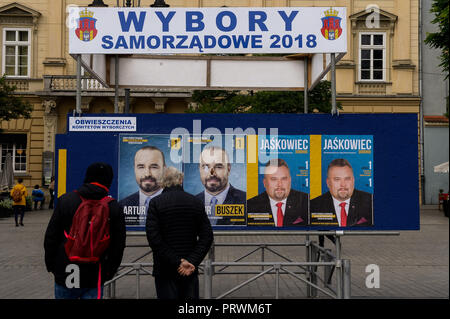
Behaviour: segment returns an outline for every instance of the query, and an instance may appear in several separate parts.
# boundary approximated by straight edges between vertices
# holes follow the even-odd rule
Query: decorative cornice
[[[10,4],[0,7],[0,21],[3,23],[13,24],[14,23],[29,23],[33,25],[34,32],[37,30],[38,20],[41,15],[41,13],[35,10],[21,4],[15,2]]]

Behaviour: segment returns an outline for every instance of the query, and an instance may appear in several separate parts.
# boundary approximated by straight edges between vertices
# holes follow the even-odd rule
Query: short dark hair
[[[23,178],[18,178],[18,183],[22,183],[23,182]]]
[[[288,165],[285,160],[278,158],[276,159],[272,159],[268,161],[265,165],[265,167],[271,166],[282,167],[280,166],[285,166],[285,167],[289,168]]]
[[[343,167],[348,166],[353,171],[351,164],[348,161],[348,160],[341,158],[337,158],[339,159],[335,159],[330,162],[327,169],[327,176],[329,171],[332,167]]]
[[[148,145],[146,146],[145,146],[139,149],[136,153],[142,150],[143,152],[143,150],[154,151],[159,151],[162,157],[163,161],[163,166],[166,166],[164,153],[157,147]]]
[[[268,161],[265,165],[265,169],[266,168],[270,166],[277,167],[286,167],[289,171],[289,167],[286,161],[282,159],[278,158],[276,159],[272,159]],[[264,176],[265,178],[265,174],[266,175],[264,171]]]
[[[37,183],[34,187],[34,189],[39,189],[39,185]]]

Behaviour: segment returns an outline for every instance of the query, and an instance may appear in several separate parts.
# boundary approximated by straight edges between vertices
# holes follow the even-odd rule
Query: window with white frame
[[[5,165],[6,159],[8,152],[12,157],[12,161],[13,171],[16,173],[25,173],[27,164],[27,134],[0,134],[0,147],[1,161],[0,170],[3,171]]]
[[[385,33],[375,33],[360,33],[360,41],[359,45],[360,51],[359,60],[359,81],[385,81],[386,77],[386,38]]]
[[[2,59],[2,74],[14,77],[30,77],[31,34],[31,30],[26,28],[18,28],[14,29],[10,28],[3,28],[3,37],[2,50],[3,54]]]

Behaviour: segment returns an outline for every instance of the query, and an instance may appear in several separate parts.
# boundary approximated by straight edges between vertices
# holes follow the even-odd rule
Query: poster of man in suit
[[[258,195],[247,200],[248,222],[248,226],[270,226],[281,227],[304,226],[308,225],[309,209],[309,136],[280,136],[274,137],[258,136],[259,179],[258,184]]]
[[[181,164],[171,162],[170,152],[173,145],[169,135],[139,135],[121,134],[119,137],[119,161],[118,184],[118,200],[124,211],[127,230],[144,230],[145,226],[148,206],[151,199],[162,193],[161,180],[163,175],[163,171],[166,166],[173,166],[181,169]]]
[[[341,227],[364,226],[373,226],[374,222],[373,215],[373,136],[331,136],[323,135],[322,140],[322,195],[312,199],[310,206],[310,215],[311,225],[337,226]]]
[[[190,156],[184,156],[185,161],[183,167],[185,177],[185,181],[184,185],[185,191],[191,193],[203,202],[210,221],[213,226],[246,226],[246,147],[245,137],[240,137],[226,138],[222,141],[205,140],[199,141],[200,145],[200,154],[195,154],[195,152]],[[194,144],[194,139],[185,138],[185,144],[186,150],[195,149]],[[192,144],[187,148],[186,143]]]

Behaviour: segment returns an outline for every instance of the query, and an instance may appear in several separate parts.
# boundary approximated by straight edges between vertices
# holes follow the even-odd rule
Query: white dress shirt
[[[230,186],[230,184],[228,183],[225,189],[220,193],[216,195],[212,195],[207,192],[206,190],[204,191],[205,197],[205,206],[210,206],[211,200],[213,196],[217,199],[217,204],[215,205],[222,205],[225,200],[227,196]]]
[[[341,225],[341,208],[340,204],[343,202],[336,199],[332,196],[333,202],[335,209],[336,215],[339,225],[340,227]],[[350,200],[350,198],[344,201],[342,201],[346,203],[345,208],[346,214],[348,218],[348,212]]]
[[[276,205],[277,203],[282,202],[283,204],[281,207],[283,215],[283,219],[285,215],[286,204],[287,198],[281,201],[276,201],[269,197],[270,203],[270,205],[272,212],[274,223],[274,225],[277,225],[277,216],[278,208]]]

